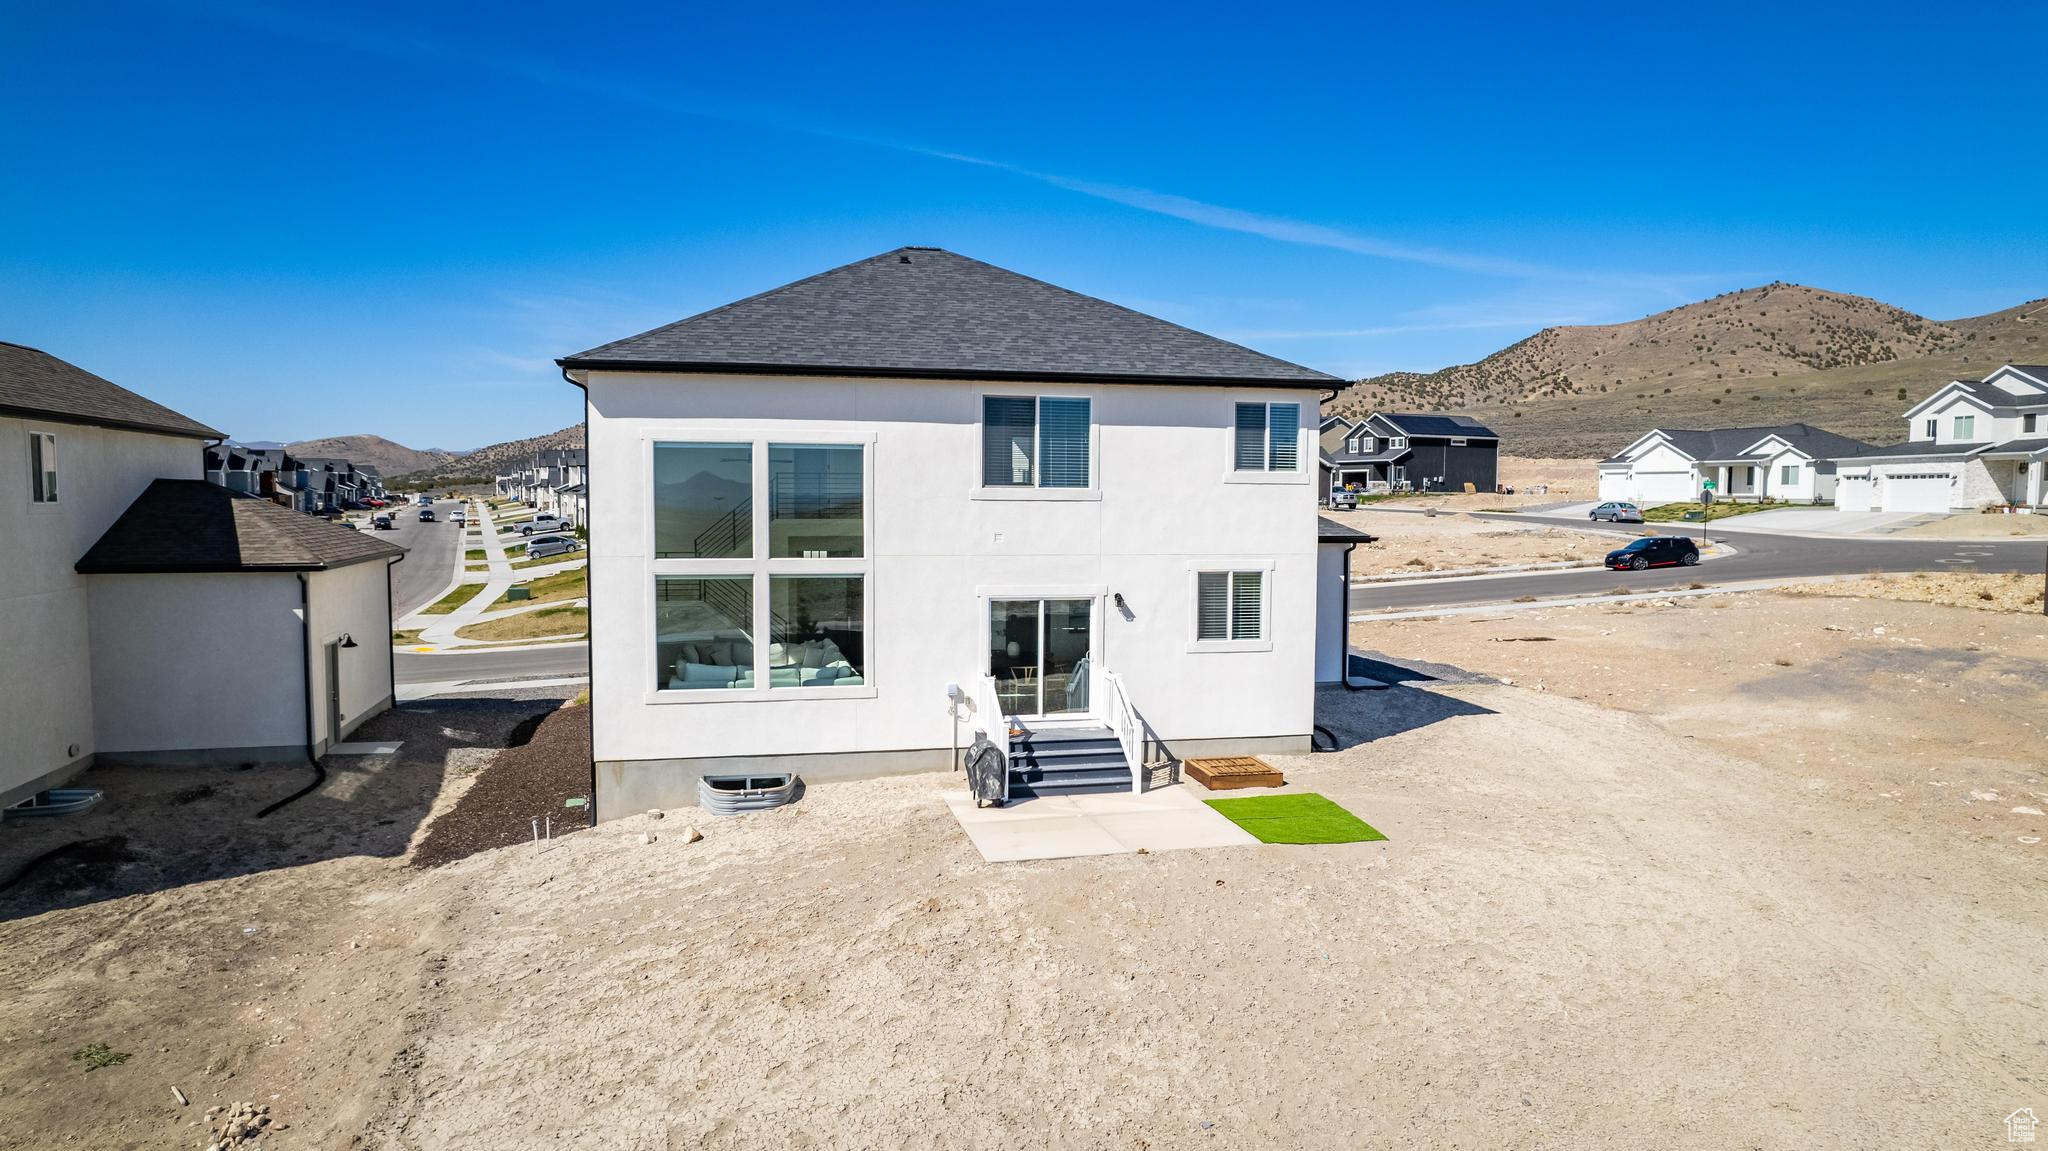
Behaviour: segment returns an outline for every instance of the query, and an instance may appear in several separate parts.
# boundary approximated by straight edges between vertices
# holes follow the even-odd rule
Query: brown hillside
[[[1937,322],[1871,299],[1780,283],[1723,295],[1623,324],[1549,328],[1480,361],[1427,374],[1394,373],[1356,382],[1331,403],[1330,411],[1355,416],[1377,407],[1466,413],[1486,421],[1502,434],[1504,451],[1528,456],[1603,457],[1654,427],[1746,426],[1801,421],[1876,443],[1904,438],[1904,409],[1950,377],[1979,377],[2001,363],[2048,360],[2048,300],[2038,300],[1986,316]]]
[[[356,463],[376,466],[386,478],[403,473],[438,467],[453,457],[451,453],[416,450],[376,435],[358,434],[322,438],[291,443],[285,447],[294,455],[344,458]]]
[[[552,433],[490,445],[465,455],[440,463],[431,472],[405,477],[409,479],[445,479],[491,477],[507,472],[517,463],[529,462],[536,451],[542,450],[582,448],[584,427],[579,423]]]

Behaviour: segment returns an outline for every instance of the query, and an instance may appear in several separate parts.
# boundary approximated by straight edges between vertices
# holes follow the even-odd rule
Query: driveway
[[[1716,522],[1720,526],[1742,530],[1780,534],[1845,536],[1866,535],[1884,535],[1910,524],[1943,517],[1921,513],[1852,512],[1825,508],[1786,508],[1752,513]]]

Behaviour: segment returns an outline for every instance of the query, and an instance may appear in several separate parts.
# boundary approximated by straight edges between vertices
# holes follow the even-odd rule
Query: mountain
[[[1343,390],[1326,410],[1355,417],[1376,408],[1454,412],[1478,417],[1501,434],[1503,451],[1512,455],[1565,458],[1606,457],[1654,427],[1756,426],[1800,421],[1879,444],[1904,438],[1903,411],[1950,378],[1978,378],[2004,363],[2048,360],[2048,298],[1982,316],[1941,322],[1868,298],[1779,282],[1721,295],[1624,324],[1551,327],[1477,362],[1426,374],[1398,372],[1358,381]]]
[[[296,442],[284,445],[292,455],[345,458],[355,463],[376,466],[386,478],[404,473],[439,467],[453,457],[448,453],[416,450],[375,435],[362,434],[330,437]]]
[[[552,433],[490,445],[464,455],[447,458],[426,466],[405,478],[420,480],[488,479],[509,471],[515,464],[529,462],[536,451],[542,450],[582,448],[583,444],[583,425],[579,423]]]

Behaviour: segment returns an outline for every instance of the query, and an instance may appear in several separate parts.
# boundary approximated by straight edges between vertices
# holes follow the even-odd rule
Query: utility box
[[[523,585],[515,585],[507,589],[506,598],[508,602],[531,600],[531,588]]]

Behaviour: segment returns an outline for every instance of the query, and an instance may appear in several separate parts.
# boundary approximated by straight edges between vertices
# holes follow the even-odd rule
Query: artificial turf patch
[[[1264,843],[1293,844],[1326,844],[1385,840],[1384,835],[1345,809],[1320,794],[1298,793],[1277,795],[1205,800],[1208,805]]]

